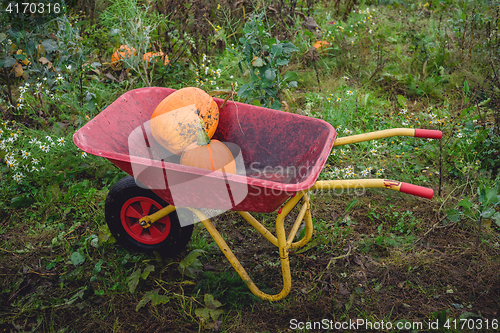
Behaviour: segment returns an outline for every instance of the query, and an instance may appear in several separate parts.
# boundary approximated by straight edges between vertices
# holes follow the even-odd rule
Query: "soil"
[[[60,276],[72,274],[69,270],[47,270],[41,261],[56,258],[58,253],[41,244],[55,234],[29,235],[29,225],[20,223],[15,229],[4,223],[0,235],[3,245],[7,240],[15,249],[26,249],[26,252],[1,249],[0,266],[3,288],[10,288],[13,292],[1,294],[0,319],[0,332],[36,331],[47,332],[65,328],[64,332],[199,332],[202,325],[194,310],[203,306],[203,293],[212,292],[221,303],[224,314],[204,327],[203,331],[236,332],[291,332],[292,322],[318,322],[325,319],[337,322],[360,319],[395,323],[399,320],[414,322],[435,320],[439,315],[454,318],[471,316],[491,320],[498,319],[500,295],[500,248],[490,244],[498,238],[496,232],[488,228],[482,228],[482,242],[477,243],[477,227],[463,222],[443,225],[439,202],[373,190],[360,198],[346,220],[344,211],[351,199],[326,195],[315,195],[312,199],[312,215],[315,219],[315,230],[311,244],[317,239],[328,239],[305,251],[295,250],[289,254],[292,277],[292,290],[284,300],[273,303],[259,300],[252,296],[234,273],[221,251],[212,244],[207,246],[206,253],[199,258],[205,272],[193,283],[182,283],[191,279],[183,278],[171,262],[151,274],[152,278],[140,284],[135,293],[109,291],[100,296],[86,279],[67,279],[63,289]],[[273,245],[262,237],[235,212],[229,212],[213,220],[215,225],[258,286],[270,294],[281,291],[281,274],[278,254]],[[418,222],[413,241],[393,246],[376,241],[379,225],[389,228],[394,221],[383,220],[388,214],[388,208],[400,213],[410,211]],[[156,305],[149,303],[137,312],[136,307],[145,292],[159,287],[170,297],[169,303]],[[206,272],[212,272],[216,280],[226,276],[239,293],[229,295],[227,290],[199,286],[209,282]],[[253,214],[273,232],[274,214]],[[105,260],[120,250],[120,245],[113,245],[101,256]],[[174,263],[183,259],[190,251],[186,250],[172,259]],[[199,226],[195,231],[208,238],[208,233]],[[19,301],[28,303],[31,309],[24,311]],[[381,212],[379,221],[369,212]],[[69,301],[77,290],[81,291],[73,302]],[[293,213],[286,221],[292,224]]]

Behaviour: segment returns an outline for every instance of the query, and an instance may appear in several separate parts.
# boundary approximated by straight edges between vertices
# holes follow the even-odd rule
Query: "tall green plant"
[[[463,218],[469,219],[478,223],[478,244],[480,240],[481,230],[481,226],[484,220],[491,222],[494,221],[499,228],[500,226],[500,212],[497,211],[500,204],[500,199],[499,188],[500,180],[497,180],[496,185],[493,187],[482,185],[477,188],[477,202],[474,202],[467,199],[464,199],[459,202],[456,208],[451,209],[446,212],[447,216],[447,219],[453,222],[458,222]]]
[[[243,59],[239,63],[239,68],[243,74],[243,64],[247,67],[250,75],[251,82],[242,85],[237,94],[250,103],[261,105],[275,109],[281,109],[281,95],[284,88],[298,87],[296,81],[297,73],[288,71],[282,76],[280,68],[289,64],[292,53],[299,50],[296,46],[287,41],[281,42],[277,39],[271,37],[263,22],[265,13],[264,12],[257,15],[252,15],[243,28],[243,36],[239,40],[243,55]]]

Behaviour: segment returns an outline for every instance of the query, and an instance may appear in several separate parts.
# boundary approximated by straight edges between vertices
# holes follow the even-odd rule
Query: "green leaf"
[[[304,247],[297,251],[295,252],[298,254],[302,253],[317,246],[321,244],[328,244],[329,241],[324,236],[320,235],[319,236],[315,238],[311,241]]]
[[[275,44],[271,47],[271,51],[270,52],[272,56],[273,57],[275,58],[280,56],[282,54],[283,50],[282,44]],[[288,64],[288,61],[287,62]]]
[[[59,184],[64,181],[65,177],[64,173],[60,173],[56,178],[56,183]]]
[[[495,188],[491,188],[486,194],[485,199],[486,197],[486,202],[483,204],[487,205],[489,204],[498,202],[497,191],[497,189]]]
[[[485,201],[486,191],[484,187],[478,187],[478,199],[480,203],[481,201],[482,205]]]
[[[500,227],[500,212],[496,212],[492,217],[495,222],[497,225],[498,226]]]
[[[0,43],[4,41],[7,37],[8,36],[4,33],[0,33]]]
[[[83,21],[76,22],[74,26],[75,28],[79,28],[78,27],[90,24],[90,21],[88,20],[81,20]]]
[[[276,74],[275,72],[276,70],[269,68],[264,73],[264,77],[268,80],[272,82],[276,78]]]
[[[202,271],[202,267],[201,262],[197,258],[206,251],[199,249],[195,249],[188,254],[179,264],[178,270],[182,274],[194,279],[197,277],[198,273]]]
[[[151,272],[155,270],[155,266],[154,265],[150,265],[146,267],[143,272],[141,276],[143,280],[147,279],[147,278]]]
[[[281,103],[280,101],[276,99],[276,101],[275,99],[270,107],[271,109],[280,110],[281,108]]]
[[[59,185],[56,183],[54,183],[51,187],[51,192],[53,196],[56,200],[57,201],[59,201],[61,198],[62,197]]]
[[[490,207],[486,209],[481,213],[481,216],[485,218],[489,218],[494,215],[496,211],[492,208]]]
[[[308,30],[304,30],[303,33],[303,35],[307,36],[311,38],[315,38],[315,37],[312,32]]]
[[[297,88],[298,87],[297,82],[298,81],[291,81],[288,83],[288,87],[290,88],[293,87]]]
[[[469,85],[467,80],[464,81],[463,91],[465,95],[469,95],[470,91]]]
[[[215,308],[210,308],[204,307],[206,308],[199,308],[195,310],[195,314],[200,318],[202,322],[209,323],[210,319],[215,322],[220,316],[224,311],[223,310],[219,310]],[[205,295],[206,299],[207,295]]]
[[[280,59],[276,60],[275,64],[278,66],[283,66],[288,65],[289,61],[288,59]]]
[[[180,262],[179,266],[184,267],[188,267],[193,264],[196,259],[203,253],[205,252],[204,250],[200,249],[196,249],[192,251]]]
[[[298,78],[298,74],[295,72],[291,71],[287,71],[283,77],[283,80],[287,81],[290,80],[296,80]]]
[[[152,292],[146,292],[142,299],[139,302],[136,307],[136,312],[141,308],[145,306],[151,299],[152,296]]]
[[[210,309],[204,308],[199,308],[195,310],[195,312],[196,316],[200,318],[201,320],[205,322],[209,321],[210,317]]]
[[[94,274],[98,274],[101,270],[102,269],[101,267],[103,263],[103,259],[100,259],[95,265],[93,272]]]
[[[165,304],[169,302],[171,298],[166,295],[160,295],[156,290],[151,297],[152,305],[154,305],[155,306],[161,304]]]
[[[238,91],[238,96],[242,98],[245,98],[250,95],[251,91],[250,86],[247,84],[243,84]]]
[[[116,242],[116,240],[112,235],[107,224],[104,224],[99,227],[98,242],[98,246],[101,246],[103,243],[108,242],[111,244]]]
[[[135,290],[139,282],[139,278],[141,277],[141,269],[136,269],[127,279],[127,283],[130,293],[133,293]]]
[[[58,47],[57,43],[51,39],[47,39],[43,41],[42,44],[45,49],[47,53],[51,53],[57,51]]]
[[[358,203],[358,200],[357,199],[353,199],[348,205],[345,210],[344,214],[346,214],[350,211],[351,211],[354,206]]]
[[[23,54],[15,54],[14,57],[15,59],[22,60],[27,59],[27,56]]]
[[[155,306],[161,304],[165,304],[169,302],[171,298],[166,295],[162,295],[158,294],[159,289],[157,289],[150,291],[145,293],[145,294],[141,300],[137,305],[136,307],[136,311],[137,311],[144,306],[150,301],[153,306]]]
[[[214,299],[213,295],[209,294],[205,294],[204,297],[205,306],[210,309],[216,309],[222,305],[219,301]]]
[[[8,68],[12,66],[17,62],[15,58],[13,57],[8,57],[3,60],[3,67]]]
[[[221,315],[222,315],[224,311],[222,310],[214,310],[210,309],[210,311],[209,309],[210,315],[213,321],[216,321],[220,316]]]
[[[448,219],[452,222],[457,222],[460,220],[461,214],[457,209],[451,209],[446,212],[447,216]]]
[[[468,210],[470,210],[471,209],[473,204],[468,200],[466,199],[462,199],[458,204],[458,206],[460,206]]]
[[[405,108],[406,103],[407,105],[405,97],[401,95],[397,95],[397,101],[399,105],[401,108]]]
[[[75,267],[85,262],[85,257],[79,252],[73,252],[71,256],[71,261],[72,263]]]
[[[285,42],[281,44],[282,46],[283,53],[288,54],[299,51],[299,49],[293,44],[289,42]]]
[[[25,196],[17,196],[11,199],[11,205],[13,208],[17,208],[27,206],[34,202],[33,201],[33,200]]]

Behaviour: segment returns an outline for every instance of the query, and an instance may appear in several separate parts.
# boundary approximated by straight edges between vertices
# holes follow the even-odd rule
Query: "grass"
[[[0,166],[0,328],[6,331],[70,332],[106,332],[153,331],[286,332],[293,321],[316,322],[326,319],[339,322],[360,318],[373,323],[437,323],[439,332],[461,332],[450,323],[471,318],[494,323],[500,303],[498,273],[500,255],[498,181],[500,143],[498,49],[497,2],[437,1],[363,1],[342,18],[349,1],[340,1],[340,10],[330,3],[317,3],[310,12],[332,46],[314,57],[309,48],[317,38],[301,26],[300,15],[290,21],[268,14],[271,35],[287,34],[299,51],[292,53],[289,65],[279,70],[297,73],[298,88],[290,88],[281,110],[322,119],[336,127],[339,137],[398,127],[430,128],[444,131],[442,141],[397,137],[334,148],[319,178],[387,178],[433,188],[436,196],[430,201],[382,189],[367,189],[363,194],[323,192],[310,194],[315,235],[307,247],[291,251],[292,290],[286,299],[273,303],[257,300],[247,289],[204,228],[198,223],[186,250],[167,259],[154,254],[132,253],[115,243],[105,223],[104,202],[109,188],[125,174],[103,158],[83,154],[71,142],[72,134],[126,91],[145,85],[139,76],[124,67],[113,71],[109,63],[112,51],[129,32],[99,28],[100,5],[80,14],[74,4],[58,20],[65,28],[57,32],[54,22],[45,29],[31,29],[34,17],[0,15],[0,107],[2,111]],[[203,66],[222,71],[215,84],[205,83],[203,89],[240,87],[252,79],[237,65],[242,56],[237,41],[243,34],[242,7],[230,9],[224,3],[211,1],[213,13],[207,13],[207,21],[194,30],[178,10],[149,37],[151,47],[169,52],[170,66],[155,66],[151,75],[152,85],[176,88],[195,85]],[[216,226],[259,287],[270,293],[281,291],[280,259],[274,248],[233,211],[214,218]],[[177,270],[192,250],[205,250],[193,263],[194,278]],[[255,217],[273,232],[276,214],[254,213]],[[50,33],[67,34],[51,44]],[[35,51],[39,41],[44,41],[44,55]],[[160,0],[157,5],[168,8],[169,2]],[[307,4],[300,2],[301,12],[307,12]],[[259,10],[257,2],[245,11]],[[24,56],[33,64],[29,67],[23,64]],[[20,67],[27,76],[15,76]],[[84,14],[94,18],[88,26]],[[13,30],[8,30],[4,22],[12,23]],[[386,327],[380,331],[396,331]]]

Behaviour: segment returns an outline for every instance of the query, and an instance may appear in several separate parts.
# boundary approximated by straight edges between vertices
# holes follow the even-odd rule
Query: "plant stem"
[[[313,60],[314,68],[316,73],[316,77],[318,82],[318,87],[320,93],[321,91],[321,85],[319,77],[319,75],[316,63],[317,60],[316,53],[314,52],[312,53],[313,57],[312,62]]]
[[[8,92],[7,96],[9,100],[10,105],[14,106],[14,104],[12,98],[11,86],[9,73],[7,69],[8,68],[4,68],[4,70],[7,80],[7,88]]]
[[[481,214],[479,219],[478,226],[478,232],[476,246],[476,250],[478,249],[480,242],[481,229],[483,217]]]

